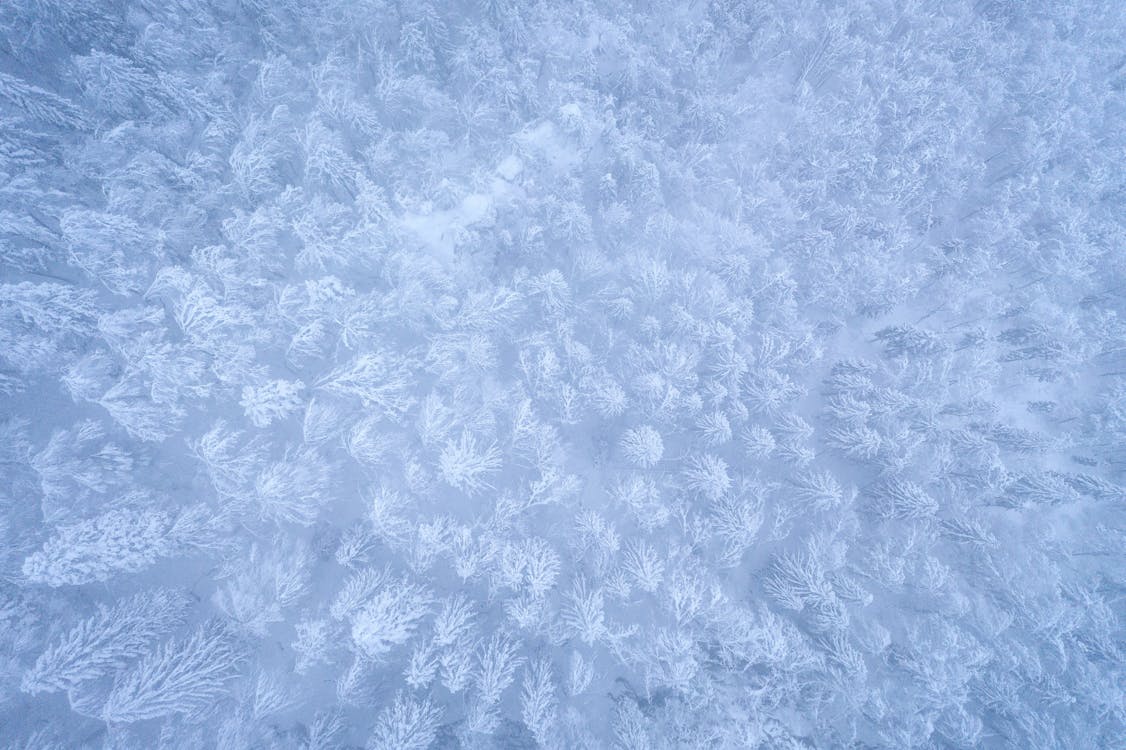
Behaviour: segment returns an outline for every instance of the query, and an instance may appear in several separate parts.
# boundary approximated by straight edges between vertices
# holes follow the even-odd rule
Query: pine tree
[[[227,682],[238,674],[245,657],[243,645],[220,621],[208,621],[187,638],[174,640],[143,658],[136,666],[118,676],[101,712],[106,722],[134,722],[177,714],[198,718],[210,713],[227,693]]]
[[[153,589],[121,600],[111,607],[100,607],[97,613],[79,623],[56,639],[38,658],[33,667],[25,672],[20,689],[32,693],[63,690],[72,692],[86,683],[117,672],[148,651],[154,641],[184,622],[191,603],[190,599],[182,593],[163,589]]]

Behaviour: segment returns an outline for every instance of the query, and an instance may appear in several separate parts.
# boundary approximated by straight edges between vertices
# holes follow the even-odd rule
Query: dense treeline
[[[8,0],[0,11],[0,745],[16,748],[782,748],[1113,748],[1126,734],[1122,613],[1126,429],[1125,12],[1113,2],[816,1],[578,2],[319,0]]]

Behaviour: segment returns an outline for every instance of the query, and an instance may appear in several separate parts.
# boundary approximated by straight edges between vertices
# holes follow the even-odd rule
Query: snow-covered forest
[[[1126,4],[1102,0],[6,0],[0,3],[0,746],[17,750],[243,750],[981,748],[1126,748]]]

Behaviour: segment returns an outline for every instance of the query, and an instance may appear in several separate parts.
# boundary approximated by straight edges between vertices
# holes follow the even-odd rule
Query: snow
[[[1126,142],[1121,4],[1070,0],[1016,2],[506,2],[116,3],[9,0],[0,14],[0,748],[526,749],[691,748],[1112,748],[1126,735],[1122,615],[1126,421],[1126,223],[1122,171]]]

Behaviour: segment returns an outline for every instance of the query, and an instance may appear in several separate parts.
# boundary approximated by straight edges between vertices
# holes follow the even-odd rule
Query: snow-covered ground
[[[8,0],[0,5],[0,746],[25,749],[476,748],[1116,748],[1126,734],[1123,609],[1126,413],[1126,13],[1120,3],[1078,0],[572,2],[320,0]]]

